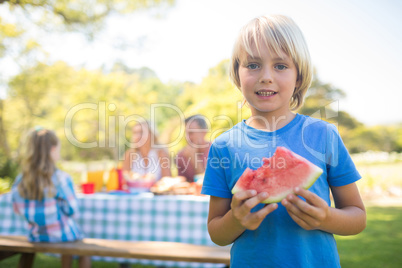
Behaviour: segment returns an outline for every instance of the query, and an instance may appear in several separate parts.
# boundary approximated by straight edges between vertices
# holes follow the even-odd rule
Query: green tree
[[[47,0],[0,0],[0,8],[8,9],[9,13],[7,17],[11,22],[4,18],[0,18],[0,60],[8,58],[10,62],[16,63],[23,72],[37,68],[38,59],[47,55],[42,50],[40,45],[44,40],[37,40],[36,33],[38,29],[42,29],[46,32],[53,30],[64,32],[65,31],[83,32],[89,39],[93,39],[95,35],[104,25],[107,16],[114,14],[128,14],[134,11],[153,8],[165,8],[171,6],[175,0],[109,0],[111,1],[97,0],[90,1],[82,0],[75,1],[57,0],[53,1]],[[24,97],[18,105],[24,105],[28,116],[22,118],[22,123],[20,127],[26,128],[32,116],[45,117],[51,109],[51,107],[36,106],[34,100],[41,100],[45,94],[36,89],[34,92],[27,94],[34,99],[30,101],[21,91],[18,95]],[[4,123],[6,119],[5,116],[11,114],[6,108],[7,106],[0,97],[0,149],[4,151],[8,158],[10,155],[10,146],[7,139],[8,135]],[[1,75],[4,72],[0,71],[0,89],[4,90],[8,88],[7,82],[8,78]],[[17,90],[27,90],[30,88],[20,86],[24,83],[23,78],[23,73],[21,77],[14,79],[14,83],[18,83],[21,85],[16,87]],[[2,66],[8,66],[5,62]]]
[[[297,111],[303,114],[312,116],[316,116],[323,120],[324,120],[338,124],[342,128],[353,129],[361,125],[359,121],[345,111],[340,111],[338,105],[338,101],[346,97],[345,92],[338,88],[336,88],[330,84],[322,82],[318,77],[317,72],[315,71],[311,87],[309,88],[303,106]]]
[[[16,39],[23,34],[23,30],[16,25],[9,23],[4,22],[2,18],[0,18],[0,58],[4,57],[5,54],[10,46],[10,40]],[[4,156],[8,158],[10,157],[10,148],[7,139],[6,130],[4,127],[4,118],[5,114],[4,105],[4,100],[0,98],[0,147],[3,152]],[[0,87],[4,82],[4,78],[0,72]]]
[[[363,152],[371,150],[371,151],[400,152],[402,151],[402,144],[400,139],[402,132],[402,128],[400,125],[388,126],[371,126],[369,127],[361,125],[349,134],[347,146],[351,153],[356,153]]]
[[[63,62],[58,62],[51,65],[42,63],[23,71],[9,81],[9,96],[5,101],[7,108],[6,125],[10,132],[18,135],[8,135],[13,149],[18,148],[20,133],[24,133],[34,125],[40,125],[56,130],[62,139],[62,143],[72,145],[63,150],[63,156],[67,159],[79,158],[86,159],[107,157],[108,158],[117,158],[118,146],[115,135],[126,135],[125,130],[121,131],[120,126],[140,117],[151,119],[151,105],[161,103],[174,104],[181,88],[181,84],[163,84],[157,77],[149,76],[152,70],[127,73],[121,70],[105,73],[101,70],[91,71],[84,69],[76,69]],[[178,114],[167,107],[163,107],[156,111],[157,124],[163,128],[165,123]],[[81,144],[98,143],[94,148],[80,148]],[[79,145],[75,144],[70,140],[79,141]],[[125,140],[129,140],[128,132]],[[69,134],[73,135],[69,141]]]
[[[56,0],[52,1],[48,0],[0,0],[0,5],[6,5],[11,12],[17,11],[21,12],[24,16],[29,16],[32,22],[42,27],[71,31],[81,31],[91,36],[103,27],[106,17],[112,13],[123,14],[130,13],[137,10],[163,6],[164,7],[172,5],[175,0],[110,0],[106,1],[102,0],[78,0],[74,1],[62,0]]]
[[[338,102],[346,96],[345,92],[340,89],[333,86],[331,84],[322,82],[318,77],[317,73],[315,70],[311,87],[308,90],[303,106],[298,111],[299,113],[315,117],[327,121],[336,125],[344,142],[347,147],[352,146],[353,133],[364,125],[346,111],[339,110]]]

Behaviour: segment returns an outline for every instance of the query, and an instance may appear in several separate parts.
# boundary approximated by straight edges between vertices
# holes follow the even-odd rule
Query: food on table
[[[312,186],[317,179],[322,174],[323,170],[306,159],[289,150],[284,147],[277,147],[277,148],[274,154],[271,158],[264,158],[262,166],[256,170],[254,170],[247,168],[232,189],[233,195],[237,192],[252,189],[256,190],[258,192],[267,192],[269,197],[261,203],[272,203],[279,202],[289,194],[292,193],[295,187],[300,187],[306,189]]]
[[[154,174],[150,173],[145,174],[141,174],[133,172],[130,172],[128,176],[125,176],[127,185],[130,188],[148,188],[148,189],[154,184],[156,179]]]
[[[198,182],[187,182],[185,177],[181,176],[175,177],[163,177],[152,186],[150,190],[155,194],[161,195],[164,194],[169,195],[194,194],[199,195],[201,191],[202,181]]]

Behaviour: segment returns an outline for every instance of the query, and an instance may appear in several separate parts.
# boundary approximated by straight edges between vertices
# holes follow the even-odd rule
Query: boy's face
[[[289,115],[290,111],[289,104],[295,88],[298,86],[297,77],[297,70],[291,58],[283,52],[282,55],[278,55],[274,52],[264,45],[260,47],[260,55],[255,44],[251,46],[254,58],[245,53],[240,61],[239,70],[240,85],[242,93],[249,104],[253,116],[269,116],[277,119],[281,116],[285,115]]]

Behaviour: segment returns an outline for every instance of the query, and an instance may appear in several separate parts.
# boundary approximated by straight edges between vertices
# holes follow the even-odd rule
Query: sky
[[[223,60],[230,58],[234,41],[241,27],[255,17],[266,14],[281,14],[289,16],[294,19],[303,32],[310,50],[311,58],[320,80],[343,90],[347,97],[338,101],[339,109],[348,112],[362,122],[368,125],[384,124],[402,122],[401,104],[402,98],[402,87],[399,79],[402,75],[402,1],[394,0],[342,0],[334,1],[306,0],[302,1],[296,0],[176,0],[175,5],[162,11],[143,11],[124,16],[113,16],[108,19],[105,30],[96,37],[95,41],[89,42],[82,35],[72,34],[61,36],[53,35],[48,37],[44,47],[50,54],[53,59],[63,60],[74,66],[83,66],[87,68],[98,68],[103,65],[109,65],[118,60],[133,68],[148,67],[155,71],[158,76],[163,82],[176,81],[190,81],[198,83],[208,74],[208,70]]]

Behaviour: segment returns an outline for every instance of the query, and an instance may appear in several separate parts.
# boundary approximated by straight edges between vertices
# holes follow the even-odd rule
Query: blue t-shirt
[[[277,146],[283,146],[302,156],[321,168],[323,173],[309,190],[322,198],[330,205],[330,186],[343,186],[355,182],[361,178],[352,160],[339,135],[335,126],[326,122],[303,115],[297,114],[293,120],[282,128],[274,132],[267,132],[250,127],[243,121],[218,137],[211,146],[202,190],[203,194],[225,198],[232,198],[231,190],[246,168],[256,169],[262,166],[262,157],[271,157],[274,153]],[[339,257],[335,240],[332,234],[318,230],[305,230],[293,221],[283,206],[279,203],[278,209],[269,214],[256,230],[247,230],[234,241],[231,251],[231,268],[260,267],[340,267]],[[261,209],[264,204],[259,204],[253,211]]]

